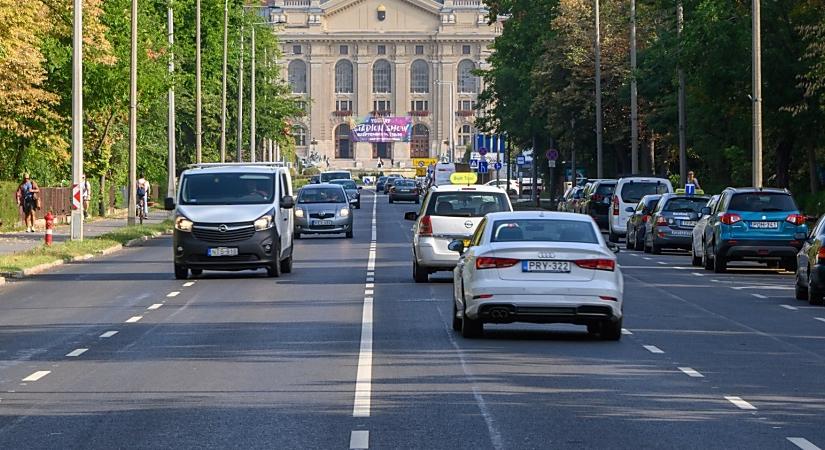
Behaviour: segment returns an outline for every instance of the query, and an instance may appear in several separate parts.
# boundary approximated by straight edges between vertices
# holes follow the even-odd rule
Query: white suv
[[[632,214],[641,198],[646,195],[672,193],[673,189],[671,182],[666,178],[650,177],[632,177],[620,178],[617,182],[611,202],[611,206],[608,215],[608,229],[609,233],[608,240],[613,243],[618,242],[619,238],[625,236],[627,231],[626,225],[629,218]]]
[[[429,274],[438,271],[451,271],[456,265],[459,257],[457,253],[448,249],[449,243],[456,239],[469,240],[481,220],[486,214],[494,212],[512,211],[512,206],[506,193],[497,187],[478,185],[445,185],[431,188],[425,197],[419,212],[407,212],[404,219],[415,221],[413,228],[413,277],[416,282],[428,282]]]

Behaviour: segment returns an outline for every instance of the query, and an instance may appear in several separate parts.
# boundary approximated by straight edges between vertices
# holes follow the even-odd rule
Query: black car
[[[389,192],[389,203],[392,203],[396,201],[412,201],[417,204],[420,203],[420,191],[415,181],[414,180],[398,179],[393,184]]]
[[[610,202],[616,187],[617,180],[613,179],[606,179],[592,181],[584,195],[584,201],[580,209],[581,213],[589,215],[595,220],[599,227],[606,229],[608,226],[608,221],[610,209]]]
[[[659,200],[662,196],[659,194],[652,194],[642,197],[627,222],[626,249],[642,250],[644,244],[646,227],[651,215],[658,204]],[[633,208],[630,206],[628,212]]]
[[[386,176],[381,176],[377,179],[376,183],[375,188],[376,186],[376,192],[383,192],[386,181],[388,177]]]
[[[645,243],[645,252],[660,253],[662,248],[690,249],[693,241],[693,229],[699,220],[701,211],[707,204],[710,199],[710,196],[677,194],[670,193],[662,195],[650,219],[646,224]]]
[[[392,175],[388,176],[383,187],[383,193],[385,194],[389,194],[390,190],[394,183],[398,180],[403,179],[403,177],[398,175]]]
[[[821,216],[797,256],[797,264],[795,290],[795,295],[798,300],[806,300],[812,305],[825,305],[825,248],[822,244],[825,240],[825,216]]]

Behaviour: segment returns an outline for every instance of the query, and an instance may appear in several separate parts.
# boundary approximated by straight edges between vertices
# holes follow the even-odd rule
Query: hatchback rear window
[[[734,211],[757,212],[767,212],[798,211],[794,201],[790,195],[779,193],[755,192],[749,193],[736,194],[732,197],[729,204],[728,209]]]
[[[651,182],[632,182],[623,185],[620,194],[623,202],[628,203],[638,203],[643,196],[653,194],[662,194],[668,192],[668,187],[665,183]]]
[[[610,196],[614,193],[616,185],[614,184],[600,184],[597,188],[595,193],[604,196]]]
[[[427,207],[426,215],[441,216],[466,217],[481,217],[489,213],[507,211],[511,210],[504,193],[500,193],[465,191],[458,191],[454,192],[439,192],[433,193]]]
[[[664,206],[663,211],[668,212],[700,212],[703,207],[706,206],[708,199],[706,198],[696,197],[698,198],[671,198]]]
[[[546,219],[518,219],[516,220],[501,220],[494,223],[492,230],[492,242],[556,242],[587,243],[594,244],[598,243],[598,239],[591,223],[581,221]]]

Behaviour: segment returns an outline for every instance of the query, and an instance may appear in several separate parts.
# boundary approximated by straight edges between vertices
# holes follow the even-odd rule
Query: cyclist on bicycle
[[[143,217],[148,217],[148,200],[150,193],[151,186],[149,182],[145,178],[143,173],[141,173],[137,182],[137,193],[138,206],[142,209],[143,213]]]

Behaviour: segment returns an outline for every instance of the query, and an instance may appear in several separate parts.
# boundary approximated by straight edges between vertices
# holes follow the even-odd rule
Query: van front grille
[[[193,228],[193,235],[196,239],[207,242],[217,242],[221,243],[230,242],[244,241],[250,238],[254,235],[255,231],[253,224],[239,227],[233,226],[227,226],[225,231],[221,231],[220,227],[194,225]]]

